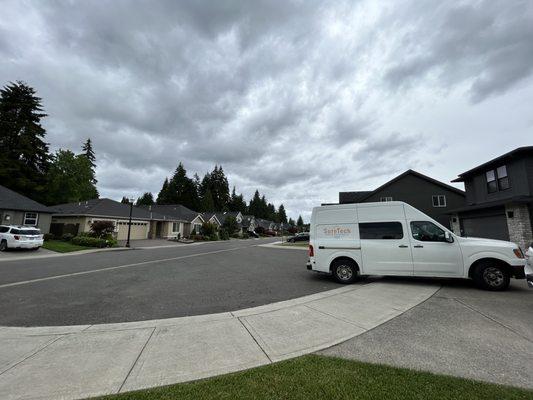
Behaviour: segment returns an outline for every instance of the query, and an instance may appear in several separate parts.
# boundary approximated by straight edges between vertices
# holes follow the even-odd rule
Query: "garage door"
[[[500,215],[497,215],[462,219],[462,225],[465,237],[478,237],[496,239],[509,241],[509,233],[505,213]]]
[[[142,239],[147,239],[148,235],[148,222],[144,222],[132,221],[130,237],[131,240]],[[118,227],[117,240],[126,240],[128,231],[128,221],[118,221]]]

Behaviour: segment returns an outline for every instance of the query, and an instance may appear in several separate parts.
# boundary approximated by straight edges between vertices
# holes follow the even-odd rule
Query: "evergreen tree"
[[[270,203],[268,203],[267,206],[267,219],[275,222],[279,222],[278,219],[277,213],[274,205]]]
[[[159,193],[156,200],[157,204],[163,205],[168,204],[172,204],[170,201],[169,185],[169,181],[166,177],[162,187],[162,188]]]
[[[49,168],[47,175],[46,194],[45,203],[50,204],[58,204],[88,200],[98,198],[98,193],[91,180],[92,174],[91,166],[88,159],[83,155],[75,155],[72,151],[59,149],[52,158],[52,162]]]
[[[85,156],[88,161],[89,162],[92,174],[91,178],[91,182],[95,187],[95,191],[97,182],[95,168],[96,170],[96,159],[94,151],[92,146],[92,142],[90,138],[88,138],[86,142],[83,144],[82,149],[83,152],[82,155]]]
[[[215,206],[212,194],[211,195],[211,190],[208,188],[205,192],[202,198],[201,203],[201,211],[203,212],[207,212],[215,210]]]
[[[257,218],[262,218],[261,207],[261,198],[258,190],[256,190],[253,197],[252,198],[249,203],[248,212],[250,214],[256,217]]]
[[[288,225],[290,226],[294,226],[296,225],[295,221],[291,218],[289,218],[288,221]]]
[[[286,224],[287,224],[287,217],[285,209],[283,204],[280,204],[279,208],[277,213],[279,222]]]
[[[242,194],[238,195],[236,194],[236,190],[234,185],[228,206],[229,211],[240,212],[244,215],[247,211],[246,203],[243,198]]]
[[[35,90],[19,80],[15,83],[11,83],[0,90],[0,182],[5,186],[28,197],[43,201],[45,192],[44,187],[46,179],[45,175],[49,166],[48,144],[43,141],[47,131],[41,126],[41,119],[46,117],[42,107],[41,99],[35,95]]]
[[[214,211],[227,211],[230,198],[229,191],[229,186],[228,181],[224,173],[222,166],[218,167],[216,164],[214,169],[210,175],[209,184],[209,188],[211,192],[214,204]]]
[[[154,199],[152,193],[148,192],[145,192],[143,195],[138,198],[135,204],[137,206],[146,206],[153,205],[154,203]]]
[[[172,191],[172,199],[174,200],[174,204],[181,204],[188,208],[194,209],[198,207],[199,200],[195,183],[193,180],[187,177],[186,171],[182,163],[180,162],[170,182],[170,186]]]
[[[302,218],[300,214],[297,220],[296,224],[299,228],[303,227],[304,223]]]
[[[123,196],[122,200],[121,198],[121,203],[124,204],[129,204],[130,202],[130,200],[125,196]]]

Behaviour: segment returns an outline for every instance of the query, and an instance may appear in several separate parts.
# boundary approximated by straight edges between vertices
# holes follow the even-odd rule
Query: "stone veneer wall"
[[[531,224],[531,220],[527,204],[508,204],[505,206],[506,212],[508,229],[509,231],[510,241],[518,244],[524,252],[526,251],[533,240],[533,233]],[[513,217],[509,219],[509,212],[513,212]]]
[[[453,214],[450,219],[450,227],[453,233],[457,235],[457,236],[461,236],[460,222],[459,217],[457,214]],[[454,221],[455,218],[455,223]]]

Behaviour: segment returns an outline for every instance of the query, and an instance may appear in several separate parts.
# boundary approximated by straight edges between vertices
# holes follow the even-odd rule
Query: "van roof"
[[[315,209],[349,209],[359,207],[370,207],[380,205],[378,206],[389,205],[396,205],[403,204],[412,207],[409,204],[402,201],[391,201],[387,202],[375,202],[355,203],[335,204],[319,206],[312,208]]]

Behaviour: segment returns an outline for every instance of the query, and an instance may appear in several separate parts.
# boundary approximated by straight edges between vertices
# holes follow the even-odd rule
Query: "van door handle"
[[[416,245],[412,247],[416,248],[423,248],[423,246],[421,245]]]
[[[408,248],[408,246],[406,245],[399,245],[399,248]]]

